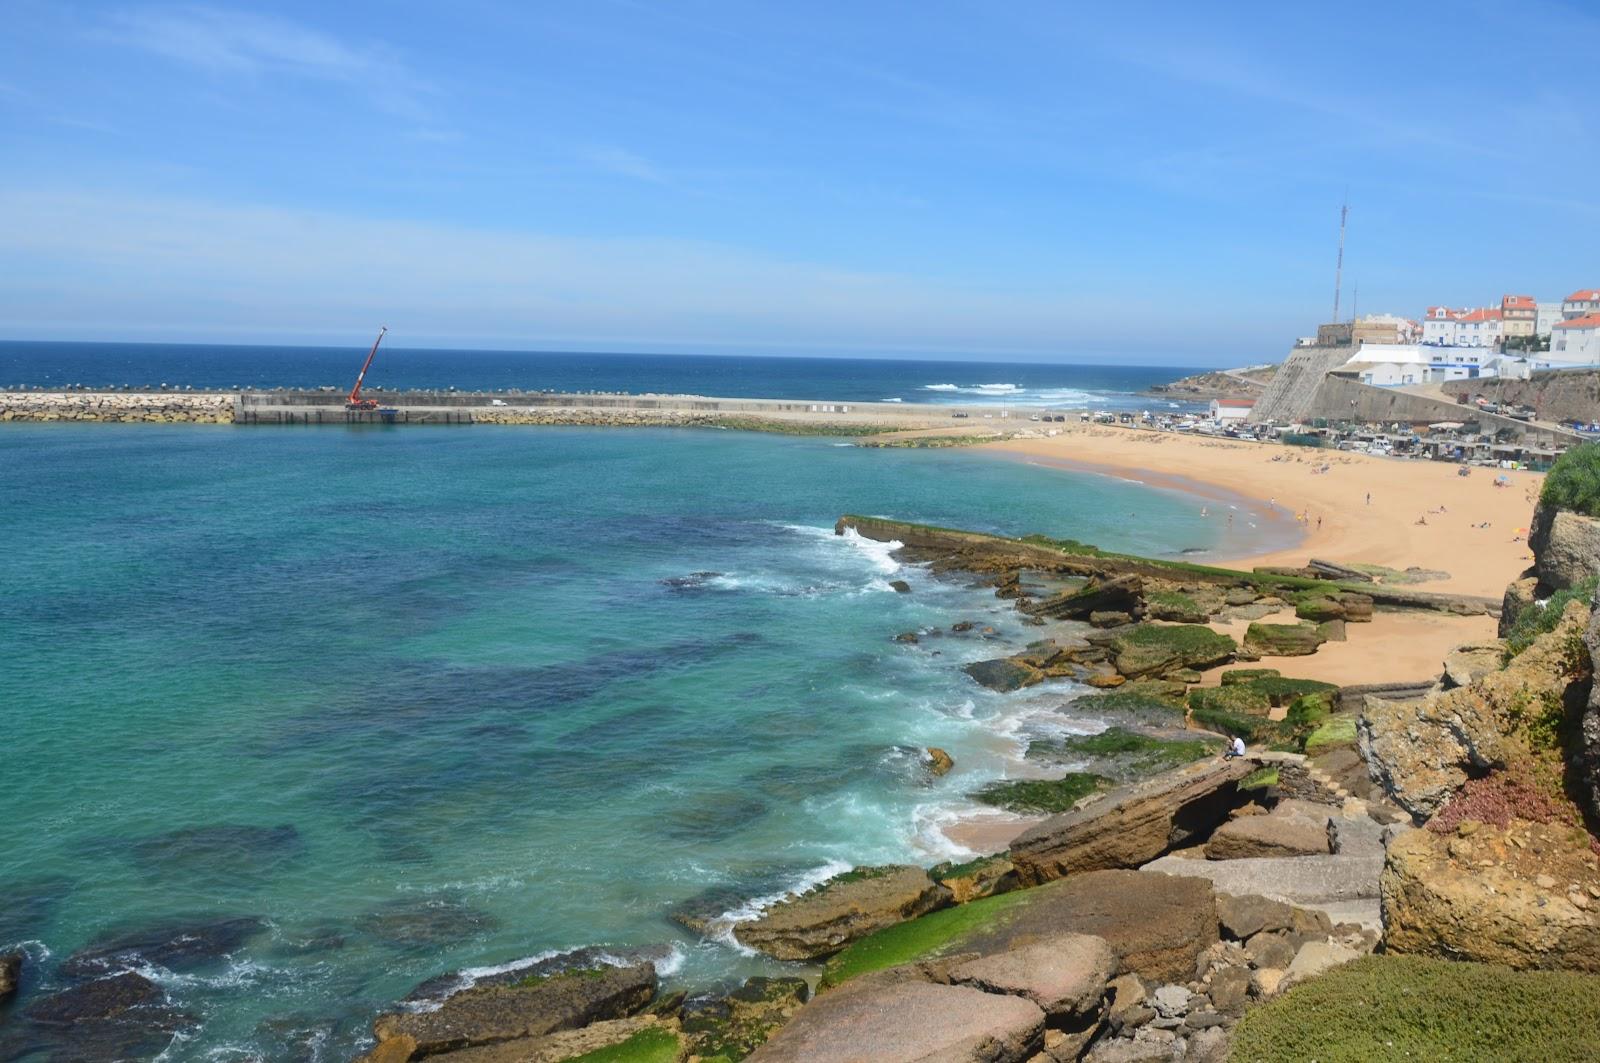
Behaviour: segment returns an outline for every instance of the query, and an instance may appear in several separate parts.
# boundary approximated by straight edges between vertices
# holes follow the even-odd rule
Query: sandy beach
[[[1465,478],[1449,463],[1381,458],[1360,454],[1221,440],[1116,427],[1069,424],[1055,437],[1017,438],[985,445],[985,449],[1015,454],[1043,462],[1141,480],[1153,486],[1189,488],[1198,483],[1268,502],[1293,517],[1305,514],[1303,541],[1293,548],[1262,554],[1224,554],[1230,566],[1299,565],[1312,557],[1339,562],[1360,562],[1400,569],[1415,567],[1448,574],[1444,577],[1414,584],[1419,589],[1499,598],[1508,582],[1532,562],[1524,535],[1543,474],[1476,468]],[[1509,478],[1509,488],[1493,485],[1499,474]]]

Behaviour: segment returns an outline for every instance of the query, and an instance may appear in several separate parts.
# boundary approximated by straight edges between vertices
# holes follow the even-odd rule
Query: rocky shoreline
[[[1528,969],[1600,977],[1600,693],[1592,689],[1600,642],[1593,573],[1600,567],[1600,519],[1544,505],[1534,517],[1536,563],[1497,600],[1421,593],[1335,561],[1248,571],[1121,555],[1043,536],[1014,539],[856,516],[842,517],[835,531],[901,543],[897,555],[953,579],[982,582],[1046,636],[1014,653],[967,666],[973,680],[1002,693],[1068,679],[1097,689],[1076,703],[1112,724],[1097,744],[1041,751],[1061,774],[993,795],[1049,813],[1002,850],[959,865],[858,867],[779,900],[730,928],[683,920],[705,936],[726,930],[742,946],[794,966],[794,974],[690,991],[663,989],[658,953],[586,949],[471,976],[432,978],[373,1020],[369,1063],[440,1057],[453,1062],[915,1060],[1120,1063],[1273,1058],[1280,1029],[1302,1023],[1303,988],[1383,975],[1405,956],[1450,961],[1427,969],[1429,978],[1467,977],[1471,960],[1495,965],[1510,993]],[[67,987],[23,1002],[0,1048],[97,1044],[113,1055],[158,1051],[191,1023],[134,962],[156,948],[181,968],[186,951],[213,956],[262,931],[250,921],[226,920],[102,945],[66,960]],[[1309,656],[1384,610],[1499,616],[1502,639],[1463,647],[1416,681],[1358,688],[1282,676],[1273,660]],[[30,976],[28,955],[0,956],[0,1007]],[[1328,1034],[1359,1045],[1364,1025],[1353,1012]],[[1252,747],[1244,759],[1220,760],[1217,747],[1236,736]],[[1600,1035],[1580,1026],[1561,1043],[1600,1050]],[[949,771],[949,756],[927,750],[928,772]],[[1238,640],[1211,627],[1223,620],[1246,625]]]

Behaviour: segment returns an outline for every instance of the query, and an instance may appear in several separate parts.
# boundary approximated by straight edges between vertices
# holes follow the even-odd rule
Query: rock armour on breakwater
[[[58,421],[186,423],[233,423],[236,397],[231,393],[98,392],[88,393],[46,392],[0,392],[0,421],[54,422]]]

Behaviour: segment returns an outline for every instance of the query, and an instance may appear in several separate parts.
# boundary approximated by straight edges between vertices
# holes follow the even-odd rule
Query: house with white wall
[[[1454,309],[1446,307],[1429,307],[1423,321],[1423,343],[1429,345],[1497,348],[1500,344],[1502,327],[1502,311],[1497,308]]]
[[[1564,319],[1569,320],[1600,313],[1600,289],[1582,289],[1567,296],[1562,302],[1562,314]]]
[[[1210,414],[1213,421],[1224,424],[1234,424],[1243,423],[1255,405],[1255,399],[1237,399],[1224,398],[1212,400],[1210,404]]]
[[[1600,312],[1561,321],[1553,326],[1549,351],[1540,356],[1542,360],[1561,366],[1588,365],[1600,363]]]

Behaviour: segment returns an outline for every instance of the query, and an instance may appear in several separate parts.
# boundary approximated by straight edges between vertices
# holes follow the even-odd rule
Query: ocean
[[[206,425],[0,425],[0,553],[6,560],[0,622],[6,679],[0,722],[8,787],[0,838],[0,946],[22,945],[30,956],[22,1006],[96,965],[81,953],[95,947],[158,981],[194,1020],[163,1059],[348,1059],[375,1015],[429,977],[587,946],[652,956],[671,984],[702,987],[785,967],[739,949],[724,930],[702,939],[669,918],[684,906],[737,919],[786,891],[855,865],[961,857],[940,826],[983,809],[968,796],[989,781],[1018,774],[1028,741],[1104,726],[1073,710],[1070,682],[1002,696],[977,687],[960,666],[1010,652],[1036,637],[993,592],[897,563],[887,545],[832,534],[835,518],[850,511],[1012,534],[1041,532],[1155,556],[1216,551],[1223,529],[1191,497],[965,450],[863,449],[832,439],[704,430],[492,427],[269,429]],[[16,1018],[0,1029],[0,1059],[21,1055],[49,1032]],[[948,749],[957,769],[935,781],[921,769],[921,748]],[[946,633],[908,646],[893,636],[930,628]]]
[[[380,348],[366,386],[380,391],[421,389],[586,391],[691,394],[719,397],[828,400],[832,401],[1096,407],[1114,410],[1146,408],[1187,409],[1199,407],[1141,395],[1147,388],[1188,375],[1194,369],[963,361],[536,352]],[[368,348],[297,347],[0,341],[0,387],[130,387],[187,386],[203,389],[350,387]]]

